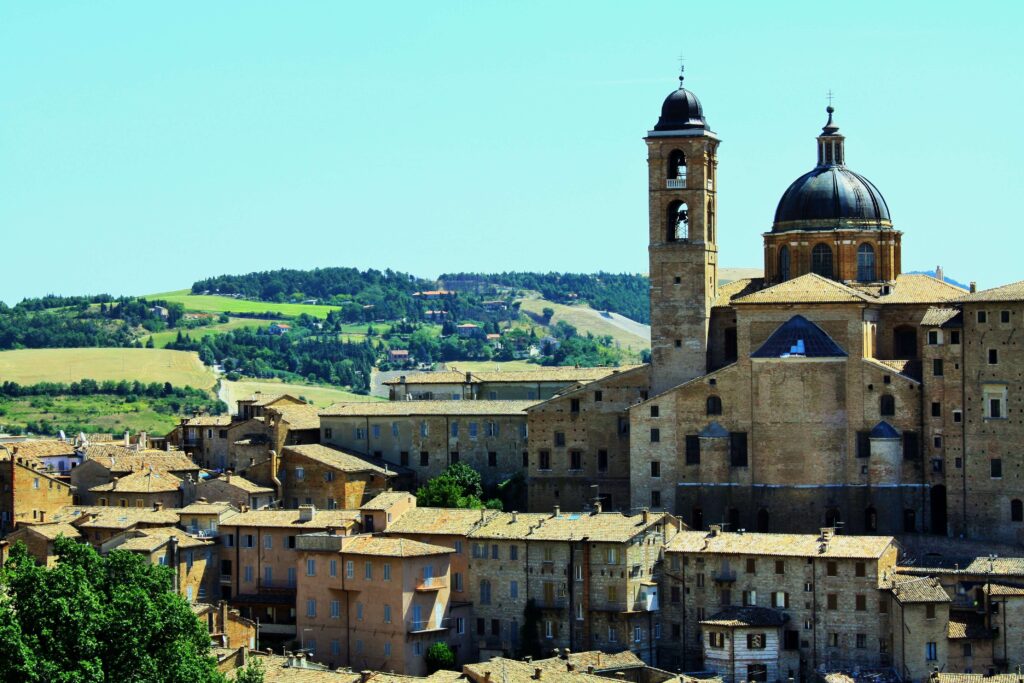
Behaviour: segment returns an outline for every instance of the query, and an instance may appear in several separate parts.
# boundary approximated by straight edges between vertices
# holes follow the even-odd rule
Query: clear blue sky
[[[834,91],[849,164],[879,186],[904,237],[904,269],[927,269],[941,263],[949,276],[990,286],[1022,278],[1019,198],[1023,182],[1021,3],[862,2],[857,4],[766,2],[307,2],[0,2],[0,299],[10,302],[45,293],[147,293],[185,287],[201,276],[275,268],[342,265],[399,269],[427,277],[454,270],[646,271],[645,132],[655,123],[663,99],[675,86],[679,53],[687,59],[687,85],[701,98],[709,123],[720,136],[719,214],[722,265],[761,266],[761,233],[769,228],[777,200],[789,183],[812,166],[828,88]]]

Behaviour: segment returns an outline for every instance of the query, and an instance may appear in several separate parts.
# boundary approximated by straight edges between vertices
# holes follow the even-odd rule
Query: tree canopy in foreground
[[[37,566],[22,543],[16,544],[0,574],[0,667],[0,681],[74,683],[121,681],[142,681],[158,683],[199,683],[224,681],[210,654],[210,638],[206,628],[197,620],[187,602],[172,590],[173,573],[170,568],[150,564],[141,556],[118,550],[101,557],[91,546],[61,537],[54,543],[60,561],[52,568]]]

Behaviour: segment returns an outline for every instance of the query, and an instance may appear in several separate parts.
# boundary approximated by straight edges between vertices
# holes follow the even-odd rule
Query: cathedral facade
[[[580,509],[598,499],[606,509],[648,508],[674,513],[695,529],[721,523],[726,529],[775,532],[816,532],[822,525],[860,534],[925,533],[1024,543],[1024,466],[1021,382],[1024,362],[1018,340],[1024,308],[1024,281],[985,291],[967,290],[930,275],[902,273],[902,238],[880,189],[847,166],[845,143],[830,106],[815,148],[814,166],[783,191],[770,230],[763,234],[764,277],[723,283],[718,280],[717,172],[719,137],[710,129],[699,99],[682,84],[665,99],[658,122],[644,139],[648,149],[650,294],[652,325],[652,361],[648,368],[577,387],[528,410],[530,430],[530,509]]]

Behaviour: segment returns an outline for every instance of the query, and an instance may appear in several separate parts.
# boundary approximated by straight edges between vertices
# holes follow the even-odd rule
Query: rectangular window
[[[903,431],[903,455],[904,459],[917,459],[920,454],[919,436],[917,432],[911,431]]]
[[[931,402],[931,417],[941,417],[942,412],[941,409],[941,402]]]
[[[569,453],[570,458],[569,467],[570,470],[582,470],[582,451],[574,450]]]
[[[998,364],[998,349],[988,349],[988,364],[993,365]]]
[[[512,580],[509,585],[509,597],[512,599],[517,599],[519,594],[518,587],[518,581]]]
[[[372,580],[373,576],[373,572],[372,570],[373,566],[371,561],[366,561],[364,564],[364,579],[368,580]]]
[[[420,451],[420,466],[423,467],[429,466],[429,451]]]
[[[1002,463],[1001,459],[997,458],[990,459],[990,470],[991,478],[1002,478]]]
[[[661,507],[661,494],[659,490],[651,490],[651,505],[653,508],[657,508]]]
[[[730,435],[730,463],[732,467],[748,467],[747,433],[737,432],[732,432]]]
[[[939,345],[939,330],[929,330],[928,333],[928,345]]]
[[[709,634],[709,645],[711,648],[720,649],[724,647],[724,642],[725,640],[723,632],[711,631]]]
[[[306,576],[315,576],[316,572],[316,559],[307,559],[306,566]]]
[[[287,572],[287,580],[288,586],[293,587],[296,585],[296,576],[297,572],[295,567],[288,567]]]
[[[469,422],[469,435],[471,439],[475,440],[478,436],[478,424],[475,422]]]
[[[509,560],[514,561],[518,560],[518,545],[511,545],[509,548]]]
[[[598,451],[597,464],[598,472],[607,472],[608,468],[608,451],[604,449],[599,449]]]
[[[384,562],[382,569],[383,576],[383,580],[387,581],[391,581],[391,567],[390,563]]]
[[[660,469],[660,461],[652,461],[650,464],[651,478],[660,478],[661,474]]]
[[[858,431],[856,434],[856,458],[866,458],[870,457],[870,446],[869,431]]]
[[[272,535],[268,534],[264,536],[264,548],[269,550],[273,548],[273,539]]]
[[[273,568],[270,566],[264,566],[264,583],[270,586],[273,582]]]
[[[330,617],[333,619],[340,619],[340,601],[336,600],[332,600],[330,604]]]
[[[855,562],[855,577],[866,577],[866,564],[863,562]]]
[[[977,313],[977,322],[981,324],[987,323],[987,311],[979,310]]]
[[[452,572],[453,585],[453,589],[457,592],[461,592],[464,590],[463,585],[463,577],[462,573],[458,572]]]
[[[452,421],[450,427],[451,437],[457,438],[459,433],[459,423],[456,421]]]
[[[311,598],[312,599],[307,599],[307,605],[306,616],[310,618],[316,618],[316,600]]]
[[[937,377],[944,375],[944,370],[943,359],[933,359],[932,365],[933,375]]]
[[[950,344],[956,345],[960,344],[960,330],[950,330]]]
[[[927,642],[925,648],[925,655],[927,661],[937,661],[937,644],[934,642]]]
[[[690,434],[685,436],[685,461],[687,465],[699,465],[701,460],[700,449],[700,445],[699,436]]]
[[[356,606],[356,619],[362,622],[364,613],[363,610],[363,603],[357,601]]]
[[[747,649],[766,649],[766,639],[764,633],[749,633],[747,636]]]
[[[381,435],[380,425],[374,424],[372,427],[372,435],[374,439],[379,439]]]
[[[539,453],[539,459],[538,468],[541,470],[551,470],[550,459],[550,452],[542,449]]]
[[[1010,310],[1002,310],[1000,313],[1000,317],[1001,323],[1006,324],[1010,322]]]
[[[785,575],[785,560],[775,560],[775,574],[780,575]]]
[[[855,596],[855,607],[856,611],[866,611],[867,607],[867,599],[865,595],[859,594]]]
[[[555,447],[565,447],[565,436],[564,432],[556,431],[553,436],[553,442]]]
[[[779,609],[784,609],[788,608],[789,601],[788,600],[788,593],[781,591],[772,592],[772,607]]]
[[[304,467],[295,467],[295,476],[297,480],[304,480]]]
[[[346,579],[354,579],[354,561],[348,560],[346,563]]]
[[[572,398],[574,399],[570,399],[570,413],[580,413],[580,399],[576,398]]]
[[[745,562],[745,569],[746,573],[751,574],[756,574],[756,558],[747,558]]]
[[[392,619],[391,618],[391,606],[386,603],[383,607],[383,617],[384,623],[391,623]]]
[[[250,564],[244,567],[244,582],[253,582],[253,568]]]
[[[650,442],[655,443],[660,441],[660,428],[650,428]]]
[[[831,593],[827,595],[827,610],[838,610],[838,594]]]

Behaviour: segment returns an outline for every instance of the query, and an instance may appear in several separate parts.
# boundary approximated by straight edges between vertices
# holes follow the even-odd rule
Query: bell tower
[[[698,98],[683,86],[684,77],[679,75],[680,87],[665,99],[658,122],[645,139],[648,149],[649,191],[649,261],[652,352],[652,392],[658,393],[706,373],[709,317],[718,286],[716,176],[718,136],[708,128]]]

